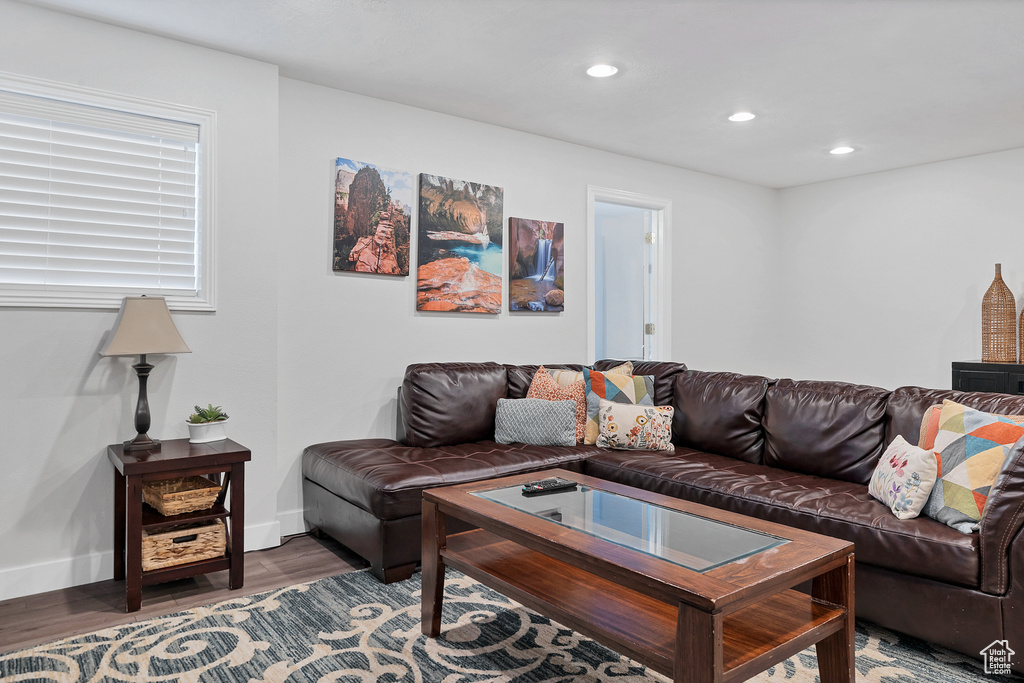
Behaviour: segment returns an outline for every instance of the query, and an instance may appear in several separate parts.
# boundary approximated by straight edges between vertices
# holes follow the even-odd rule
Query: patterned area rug
[[[431,683],[579,682],[664,683],[667,679],[523,607],[449,569],[440,639],[426,639],[420,632],[419,577],[384,587],[365,570],[74,637],[0,656],[0,681],[238,681],[242,682],[313,681]],[[856,639],[857,681],[880,683],[953,683],[1024,680],[984,675],[980,662],[871,625],[858,623]],[[812,648],[751,679],[760,682],[814,683],[818,677]]]

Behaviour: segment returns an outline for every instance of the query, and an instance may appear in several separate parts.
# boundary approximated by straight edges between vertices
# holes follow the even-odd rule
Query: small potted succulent
[[[189,443],[205,443],[227,439],[224,426],[229,417],[220,407],[209,404],[206,409],[198,405],[194,406],[195,412],[189,416],[186,421],[190,434]]]

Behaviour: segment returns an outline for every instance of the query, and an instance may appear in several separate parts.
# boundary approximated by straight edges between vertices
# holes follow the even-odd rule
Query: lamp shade
[[[114,356],[183,353],[191,353],[174,324],[164,297],[124,297],[110,340],[99,354],[103,356]]]

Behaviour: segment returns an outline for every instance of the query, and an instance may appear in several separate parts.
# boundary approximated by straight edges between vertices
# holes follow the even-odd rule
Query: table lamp
[[[100,352],[100,356],[140,355],[139,363],[133,365],[139,380],[139,394],[135,417],[135,426],[138,433],[135,438],[124,443],[124,451],[155,450],[160,449],[160,442],[147,436],[151,421],[147,391],[148,376],[154,366],[146,362],[147,354],[191,353],[172,321],[164,297],[124,297],[110,340]]]

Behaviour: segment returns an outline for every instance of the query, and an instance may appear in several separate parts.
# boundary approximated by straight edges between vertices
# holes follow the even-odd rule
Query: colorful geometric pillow
[[[495,441],[503,444],[518,443],[547,446],[572,446],[576,444],[575,436],[576,426],[576,402],[572,400],[552,401],[537,399],[510,399],[498,398],[495,419]]]
[[[527,398],[536,398],[550,401],[571,400],[576,401],[576,423],[574,431],[576,442],[583,442],[585,427],[587,417],[587,403],[585,389],[585,384],[582,380],[574,383],[564,389],[560,387],[542,365],[535,374],[527,393]]]
[[[935,438],[937,434],[940,414],[943,406],[939,404],[928,407],[923,416],[919,436],[918,447],[929,450],[934,447]],[[1005,417],[1017,424],[1024,424],[1024,415],[1006,415],[998,414],[999,417]]]
[[[586,385],[586,426],[584,440],[585,444],[595,444],[600,431],[598,418],[599,402],[603,399],[617,403],[654,406],[654,379],[652,375],[638,376],[599,372],[588,368],[584,373]]]
[[[937,479],[937,460],[935,454],[931,451],[909,444],[901,435],[897,435],[881,457],[869,483],[869,494],[888,506],[898,519],[910,519],[918,516],[927,502]]]
[[[1024,449],[1024,427],[1005,417],[980,411],[946,400],[941,410],[934,448],[937,452],[938,478],[923,513],[968,535],[978,529],[988,496],[1006,462],[1015,457]]]
[[[570,370],[558,369],[548,369],[547,371],[555,380],[559,387],[566,388],[573,383],[584,380],[583,372]],[[633,371],[633,366],[631,361],[627,361],[620,365],[604,371],[605,374],[614,374],[631,375]]]
[[[675,451],[671,440],[673,410],[672,406],[649,406],[617,403],[602,399],[599,403],[599,434],[596,441],[596,446],[626,450]]]

